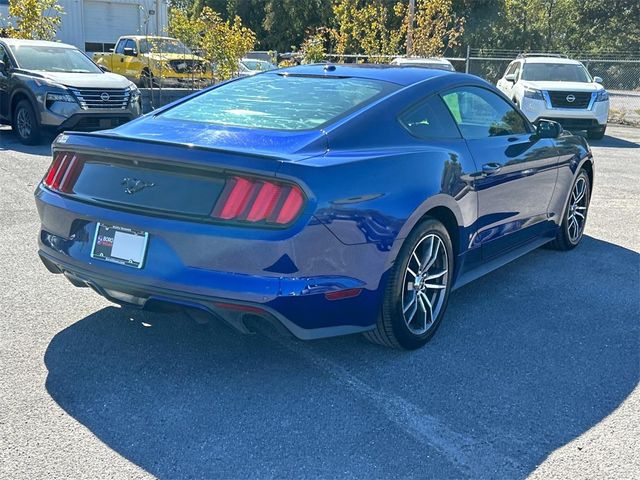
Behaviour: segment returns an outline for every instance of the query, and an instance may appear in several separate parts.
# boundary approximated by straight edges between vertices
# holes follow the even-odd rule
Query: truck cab
[[[99,65],[113,72],[121,74],[140,86],[147,87],[157,86],[176,87],[202,86],[213,82],[213,75],[210,63],[205,59],[192,53],[184,44],[175,38],[152,36],[132,36],[120,36],[113,52],[105,54],[101,53],[94,54],[94,61]]]

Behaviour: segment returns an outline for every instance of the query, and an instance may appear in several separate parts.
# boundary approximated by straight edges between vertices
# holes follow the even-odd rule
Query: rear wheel
[[[442,223],[432,218],[425,218],[412,232],[406,240],[399,254],[387,286],[382,311],[374,330],[365,333],[365,337],[373,342],[392,347],[410,350],[420,348],[434,335],[442,320],[447,305],[453,273],[453,253],[451,240],[448,232]]]
[[[589,177],[585,170],[581,170],[575,180],[569,198],[562,223],[555,239],[551,244],[552,247],[559,250],[569,250],[575,248],[581,241],[586,223],[591,193]]]
[[[37,119],[33,108],[28,100],[21,100],[16,106],[13,117],[12,127],[19,139],[23,144],[32,145],[37,143],[40,138],[39,127]]]

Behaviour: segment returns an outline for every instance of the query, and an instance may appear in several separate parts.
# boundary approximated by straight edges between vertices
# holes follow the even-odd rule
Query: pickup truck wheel
[[[21,100],[16,107],[12,119],[12,126],[20,141],[26,145],[32,145],[38,143],[40,136],[38,120],[31,104],[28,100]]]
[[[153,79],[153,74],[148,71],[149,70],[144,70],[141,75],[140,80],[140,86],[144,88],[148,88],[157,87],[157,82]]]

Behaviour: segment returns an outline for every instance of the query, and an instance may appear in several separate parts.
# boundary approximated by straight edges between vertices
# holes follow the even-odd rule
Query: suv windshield
[[[144,54],[149,53],[161,53],[184,54],[191,54],[190,49],[186,47],[183,43],[175,39],[141,39],[139,42],[140,53]]]
[[[67,47],[28,45],[11,45],[10,47],[15,57],[19,68],[30,70],[53,72],[96,73],[103,73],[100,69],[80,51],[76,49]]]
[[[253,59],[244,59],[240,62],[248,69],[254,71],[266,71],[276,69],[277,67],[270,63],[266,61]]]
[[[170,109],[159,116],[166,118],[206,123],[253,128],[287,130],[301,130],[318,128],[337,118],[353,111],[398,88],[395,84],[374,80],[358,78],[318,77],[272,74],[261,74],[255,76],[230,82],[208,91]]]
[[[537,81],[554,81],[577,82],[591,82],[592,80],[584,66],[577,64],[551,63],[525,63],[522,75],[522,80]]]

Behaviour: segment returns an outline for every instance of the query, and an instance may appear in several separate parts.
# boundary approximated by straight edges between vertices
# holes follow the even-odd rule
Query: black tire
[[[38,143],[40,139],[40,126],[34,110],[31,104],[28,100],[21,100],[15,107],[12,118],[12,127],[20,142],[26,145],[33,145]]]
[[[576,247],[580,242],[582,238],[588,215],[588,209],[590,202],[591,190],[591,186],[587,172],[583,168],[578,174],[572,185],[570,194],[565,207],[565,212],[562,221],[555,239],[548,245],[556,250],[565,251],[570,250]],[[584,200],[585,199],[583,214],[584,218],[579,228],[579,233],[576,238],[571,232],[571,220],[572,212],[576,212],[572,208],[574,190],[580,182],[585,182]]]
[[[452,244],[450,236],[444,225],[434,218],[426,217],[414,229],[406,239],[391,270],[387,284],[381,313],[374,329],[364,334],[369,341],[390,347],[408,350],[413,350],[421,347],[429,341],[435,333],[441,322],[446,310],[450,291],[454,265]],[[405,320],[405,316],[403,312],[403,296],[407,286],[406,281],[407,269],[412,261],[414,250],[420,246],[425,239],[430,239],[435,236],[440,239],[445,248],[446,258],[440,260],[440,268],[444,268],[446,262],[446,276],[442,276],[442,284],[446,286],[438,303],[438,309],[436,315],[425,332],[419,334],[412,331]],[[419,294],[414,294],[417,299]]]
[[[600,129],[588,130],[587,133],[587,137],[588,139],[599,140],[603,138],[605,134],[606,130],[606,125],[604,128]]]
[[[143,70],[139,81],[139,85],[143,88],[153,88],[158,86],[157,82],[154,78],[153,74],[148,70],[144,69],[146,70]]]

